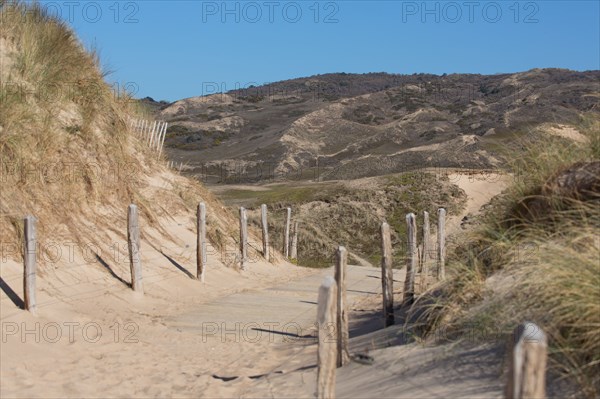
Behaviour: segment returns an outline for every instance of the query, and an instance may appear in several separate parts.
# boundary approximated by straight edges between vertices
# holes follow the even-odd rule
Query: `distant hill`
[[[156,103],[154,108],[160,117],[170,122],[166,143],[170,157],[188,165],[191,172],[211,181],[223,181],[223,176],[237,173],[238,181],[266,180],[308,170],[321,179],[343,179],[373,176],[425,167],[460,167],[489,168],[502,164],[502,151],[524,134],[539,134],[539,125],[576,125],[583,113],[599,113],[600,71],[579,72],[561,69],[535,69],[523,73],[488,75],[469,74],[433,75],[428,74],[398,75],[382,73],[356,74],[337,73],[290,80],[213,95],[184,99],[168,105]]]

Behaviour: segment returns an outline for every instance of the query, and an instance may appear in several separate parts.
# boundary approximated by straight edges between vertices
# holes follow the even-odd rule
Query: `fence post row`
[[[23,281],[24,291],[24,305],[25,309],[35,314],[37,310],[36,295],[36,249],[37,245],[36,228],[36,219],[32,216],[26,216],[24,219],[24,277]]]
[[[205,273],[207,260],[206,245],[206,207],[204,202],[202,202],[198,205],[197,214],[197,279],[204,283],[205,281]]]
[[[404,292],[403,303],[406,305],[411,305],[414,301],[414,292],[415,274],[417,263],[416,236],[416,219],[414,213],[408,213],[406,217],[407,226],[408,250],[406,275],[404,285]]]
[[[247,257],[247,219],[246,210],[244,207],[240,207],[240,257],[241,255],[240,266],[241,270],[245,270],[246,263]]]
[[[136,119],[129,117],[129,124],[131,128],[140,138],[143,141],[152,149],[158,152],[159,158],[162,153],[168,125],[168,122],[154,121],[155,122],[144,120]]]
[[[143,293],[142,275],[140,252],[140,233],[138,217],[138,209],[136,205],[130,204],[128,210],[128,245],[130,262],[131,278],[131,285],[133,290],[140,293]]]
[[[331,399],[335,398],[335,390],[337,351],[336,340],[337,330],[336,326],[337,288],[335,280],[331,276],[327,276],[324,280],[319,289],[318,300],[317,322],[318,328],[318,343],[317,364],[318,368],[317,377],[317,398],[322,399]]]
[[[267,205],[262,203],[261,208],[261,217],[262,233],[263,255],[266,261],[270,263],[269,244],[268,221],[267,218]]]
[[[389,223],[383,222],[381,226],[382,260],[381,258],[382,285],[383,307],[384,327],[392,326],[395,322],[393,303],[393,262],[390,230]]]
[[[336,323],[338,327],[337,330],[337,367],[341,367],[348,363],[350,358],[349,356],[348,343],[349,339],[347,307],[346,288],[347,261],[348,255],[346,248],[339,245],[336,255],[335,282],[338,288],[337,291],[337,308]]]

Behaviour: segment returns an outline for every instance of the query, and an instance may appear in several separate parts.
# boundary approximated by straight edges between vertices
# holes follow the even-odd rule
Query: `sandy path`
[[[146,295],[139,297],[126,286],[128,264],[124,258],[113,259],[103,255],[107,266],[77,258],[55,269],[45,269],[39,280],[40,313],[36,317],[18,308],[18,297],[22,297],[22,265],[10,260],[1,263],[0,318],[2,333],[0,352],[0,397],[310,397],[314,393],[315,369],[314,321],[316,317],[317,289],[324,276],[332,274],[332,270],[311,270],[288,265],[273,265],[258,261],[243,273],[223,266],[216,257],[210,257],[207,283],[203,285],[187,276],[194,271],[193,253],[194,231],[188,220],[180,220],[168,229],[181,241],[161,248],[164,254],[146,243],[143,253]],[[460,362],[465,350],[422,348],[414,344],[381,349],[402,335],[401,326],[382,330],[380,310],[381,283],[378,268],[349,266],[348,293],[351,315],[351,351],[368,352],[376,358],[377,367],[352,364],[339,371],[339,397],[362,397],[385,396],[403,397],[486,396],[498,390],[497,363],[492,370],[478,362],[486,352],[472,358],[475,370]],[[471,177],[458,173],[451,178],[470,195],[464,215],[476,211],[504,187],[481,177]],[[395,273],[395,295],[399,304],[404,270]],[[448,221],[448,232],[459,232],[461,215]],[[457,380],[457,370],[464,370],[466,377]],[[446,375],[452,380],[433,377]],[[105,267],[110,267],[114,274],[107,273]]]
[[[295,281],[258,291],[250,291],[232,295],[207,304],[196,310],[170,318],[167,322],[171,328],[194,331],[202,331],[203,342],[215,352],[230,352],[233,356],[214,362],[212,373],[213,377],[204,388],[202,396],[207,397],[239,396],[251,389],[257,375],[275,375],[292,371],[314,363],[312,358],[306,359],[305,352],[308,345],[314,344],[317,297],[317,290],[324,277],[333,273],[331,268],[315,274]],[[354,266],[348,266],[348,301],[350,309],[355,309],[368,296],[380,296],[381,286],[377,269]]]
[[[337,396],[347,398],[382,397],[413,398],[443,398],[454,397],[477,398],[503,398],[503,370],[504,346],[500,344],[482,344],[478,341],[468,339],[458,344],[451,342],[434,342],[424,346],[416,343],[404,344],[404,326],[398,325],[385,329],[379,326],[379,296],[363,300],[362,308],[355,306],[351,313],[351,352],[367,353],[375,359],[375,364],[368,366],[353,362],[337,371]],[[316,377],[316,370],[309,365],[314,365],[316,357],[316,346],[312,345],[295,354],[300,370],[287,374],[274,374],[246,382],[242,397],[314,397]],[[462,237],[461,221],[465,216],[478,214],[482,206],[508,186],[509,177],[495,173],[480,173],[453,171],[448,176],[451,182],[463,189],[468,197],[466,206],[460,215],[447,217],[447,230],[449,245]],[[396,303],[400,302],[402,283],[404,279],[404,270],[395,272],[395,291]],[[478,331],[473,331],[473,337],[477,337]]]
[[[253,384],[252,376],[302,367],[306,361],[294,357],[313,342],[318,287],[325,275],[331,275],[333,270],[309,270],[287,265],[252,264],[252,270],[243,273],[215,266],[205,288],[171,266],[174,276],[154,284],[148,278],[145,296],[140,297],[124,286],[106,287],[97,295],[78,298],[74,303],[50,300],[43,291],[40,300],[44,305],[36,317],[15,307],[11,300],[1,291],[2,344],[0,354],[1,397],[237,397]],[[380,282],[377,269],[349,266],[348,283],[348,299],[352,307],[369,297],[380,294]],[[18,266],[6,263],[1,269],[5,279],[17,295],[21,295],[16,279]],[[93,291],[92,286],[80,285],[80,292]],[[223,381],[228,378],[237,377],[232,381]],[[62,274],[56,280],[65,280]]]
[[[465,216],[478,214],[482,206],[486,204],[495,196],[501,193],[508,185],[510,181],[510,177],[506,175],[492,172],[473,173],[473,171],[466,172],[454,171],[448,175],[449,180],[463,190],[468,197],[465,209],[458,216],[448,216],[446,224],[446,231],[448,236],[455,235],[461,231],[461,221]]]

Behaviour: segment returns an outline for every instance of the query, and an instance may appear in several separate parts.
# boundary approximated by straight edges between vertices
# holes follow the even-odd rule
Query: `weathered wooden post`
[[[153,150],[158,151],[160,144],[161,137],[162,133],[163,124],[159,121],[157,121],[157,126],[156,130],[154,144],[153,142],[152,148]]]
[[[416,231],[416,219],[413,213],[406,214],[407,230],[407,267],[404,288],[403,305],[411,305],[414,301],[414,293],[415,273],[417,265]]]
[[[157,126],[157,121],[154,121],[151,126],[150,131],[149,129],[150,134],[149,138],[149,142],[148,144],[150,148],[153,146],[154,140],[155,135]]]
[[[336,322],[338,327],[337,330],[337,367],[341,367],[349,362],[349,356],[348,343],[349,337],[347,308],[346,287],[346,281],[347,259],[348,255],[345,247],[339,245],[336,255],[335,282],[338,288],[337,291],[337,313]]]
[[[428,282],[428,275],[430,243],[429,244],[430,237],[430,233],[429,214],[426,210],[423,213],[423,231],[422,244],[421,267],[420,266],[421,274],[421,285],[422,289],[426,289]]]
[[[245,269],[247,257],[247,220],[246,211],[244,207],[240,207],[240,254],[241,258],[240,263],[240,267],[243,271]]]
[[[149,147],[152,137],[152,126],[153,122],[150,120],[148,121],[147,130],[147,143]]]
[[[284,237],[284,255],[286,259],[289,259],[289,237],[290,233],[291,215],[291,208],[289,207],[286,209],[287,213],[286,222],[285,226]]]
[[[438,210],[438,218],[437,239],[438,243],[437,247],[437,277],[439,281],[445,279],[445,223],[446,211],[443,207]]]
[[[143,293],[142,272],[140,250],[140,232],[138,218],[138,210],[136,205],[130,204],[128,210],[128,242],[131,276],[131,285],[133,290],[140,293]]]
[[[298,232],[299,224],[296,220],[294,223],[293,233],[292,235],[291,246],[290,255],[291,259],[297,260],[297,252],[298,236]]]
[[[145,127],[146,121],[144,120],[142,120],[140,131],[142,139],[143,141],[145,138]]]
[[[336,364],[337,359],[336,334],[337,336],[336,316],[337,300],[336,302],[337,291],[337,287],[334,279],[330,276],[325,278],[319,289],[318,302],[317,322],[318,328],[318,355],[317,364],[318,368],[317,379],[317,398],[322,399],[331,399],[335,398]]]
[[[381,226],[382,258],[381,262],[382,274],[383,313],[384,319],[384,326],[387,327],[393,325],[395,321],[393,303],[393,258],[391,240],[390,229],[388,223],[384,222]]]
[[[165,121],[163,129],[162,138],[160,142],[159,154],[159,158],[161,154],[164,146],[164,142],[165,140],[168,123],[166,122]]]
[[[267,262],[270,262],[269,245],[268,222],[267,217],[267,205],[262,203],[261,208],[261,217],[262,231],[263,255]]]
[[[509,399],[538,398],[546,398],[545,383],[545,379],[547,356],[547,338],[544,332],[535,324],[531,322],[526,322],[519,325],[514,331],[510,346],[509,357],[509,371],[508,380],[505,391],[505,397]]]
[[[196,277],[202,282],[205,282],[205,273],[207,260],[206,245],[206,207],[204,202],[202,202],[198,205],[197,214],[197,273]]]
[[[24,219],[24,277],[23,281],[24,291],[24,308],[35,314],[37,310],[36,295],[36,256],[37,248],[36,225],[36,219],[32,216],[26,216]]]
[[[147,140],[148,133],[147,130],[148,125],[149,125],[148,121],[144,120],[143,129],[142,127],[143,132],[143,136],[144,140]]]

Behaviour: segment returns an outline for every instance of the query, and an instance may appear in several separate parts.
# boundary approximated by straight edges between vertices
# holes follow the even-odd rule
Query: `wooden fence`
[[[159,156],[161,155],[164,145],[168,123],[160,121],[152,121],[130,118],[129,121],[129,127],[138,137],[141,141],[157,152]]]
[[[318,339],[317,364],[317,398],[335,398],[336,368],[350,363],[349,340],[349,316],[346,295],[346,285],[348,251],[341,245],[336,252],[335,277],[327,277],[319,289],[317,317]],[[509,371],[505,391],[505,398],[544,398],[547,351],[547,338],[543,331],[533,323],[527,322],[516,327],[513,333],[508,356]],[[406,216],[407,230],[407,263],[402,306],[413,306],[415,291],[415,274],[420,270],[422,287],[427,287],[428,257],[426,253],[430,245],[428,212],[423,212],[424,223],[420,258],[418,249],[416,216],[411,212]],[[36,220],[32,215],[24,218],[24,272],[23,276],[24,296],[24,308],[33,313],[37,312],[36,295],[36,251],[37,245]],[[383,319],[384,329],[395,323],[393,289],[393,261],[390,228],[389,223],[383,222],[381,226],[381,260]],[[142,273],[140,229],[137,205],[130,204],[127,214],[127,236],[132,290],[140,294],[144,294]],[[206,222],[207,212],[205,203],[200,203],[197,209],[196,278],[204,283],[207,263],[206,252]],[[445,209],[438,209],[437,264],[435,276],[438,281],[445,278]],[[240,269],[244,270],[247,265],[248,236],[246,208],[240,209]],[[270,261],[267,205],[262,204],[261,209],[263,255],[266,261]],[[286,228],[284,232],[285,249],[289,249],[289,228],[291,224],[291,208],[286,208]],[[291,257],[295,256],[297,243],[298,225],[296,220],[291,247]]]
[[[25,308],[35,313],[36,308],[35,291],[36,267],[36,219],[32,216],[26,216],[24,226],[25,247],[24,252],[24,286]],[[381,226],[382,259],[381,263],[382,273],[383,312],[384,326],[394,325],[393,303],[393,262],[390,226],[384,222]],[[417,271],[417,265],[421,264],[421,281],[427,281],[428,260],[426,256],[419,257],[416,240],[416,222],[414,213],[406,217],[408,236],[407,271],[404,287],[404,304],[409,305],[413,302],[415,290],[415,275]],[[128,209],[127,218],[127,237],[131,278],[131,287],[135,292],[143,293],[140,232],[138,210],[137,205],[131,204]],[[196,278],[204,283],[207,269],[207,246],[206,229],[207,211],[205,203],[200,203],[197,208],[196,223],[197,238],[196,243]],[[299,221],[292,220],[292,208],[285,208],[286,214],[284,234],[284,256],[293,260],[297,259],[298,249]],[[239,233],[239,266],[242,271],[248,266],[248,220],[246,210],[243,206],[240,210]],[[262,255],[267,262],[271,261],[268,221],[268,207],[262,203],[261,208],[262,246]],[[337,255],[336,278],[337,284],[343,287],[344,270],[347,262],[347,250],[339,246]],[[438,234],[438,259],[437,276],[438,280],[443,277],[444,251],[444,234]],[[445,210],[440,210],[437,214],[442,216],[438,221],[441,231],[443,230]],[[429,228],[425,228],[423,239],[424,243],[428,241]],[[338,306],[342,307],[344,300],[340,299]],[[428,248],[428,244],[424,244],[422,248]],[[293,222],[293,230],[289,229]]]

